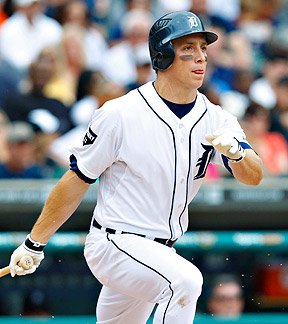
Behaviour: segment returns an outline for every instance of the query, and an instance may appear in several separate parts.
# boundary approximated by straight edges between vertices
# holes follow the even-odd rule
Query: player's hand
[[[221,128],[216,130],[213,134],[207,134],[205,137],[208,142],[212,144],[215,149],[220,153],[226,156],[230,161],[235,162],[240,162],[245,156],[245,151],[242,147],[239,142],[236,138],[231,130],[223,128]]]
[[[33,251],[30,249],[28,250],[26,244],[25,246],[25,242],[23,242],[12,254],[11,256],[9,265],[10,271],[11,276],[13,277],[16,275],[22,276],[23,275],[30,274],[34,273],[40,264],[40,263],[44,258],[44,252],[42,251]],[[27,255],[32,257],[33,261],[33,266],[28,270],[24,270],[21,266],[17,265],[17,264],[23,256],[27,256]]]

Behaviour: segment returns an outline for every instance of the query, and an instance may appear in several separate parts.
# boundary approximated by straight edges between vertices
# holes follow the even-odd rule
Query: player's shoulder
[[[204,103],[207,109],[208,114],[212,115],[214,117],[216,116],[220,118],[231,119],[235,119],[236,117],[226,110],[223,109],[220,105],[212,103],[207,97],[207,96],[200,92],[198,92],[199,97],[200,96]]]
[[[126,94],[114,99],[107,101],[103,106],[105,109],[113,111],[113,110],[121,112],[125,111],[125,110],[135,106],[135,103],[139,101],[139,95],[137,89],[133,89],[127,93]]]
[[[114,118],[116,119],[126,115],[128,111],[132,109],[130,108],[134,108],[137,107],[137,100],[139,100],[137,93],[138,93],[136,89],[130,91],[124,95],[114,99],[112,99],[104,103],[96,112],[97,113],[107,117],[108,118]]]
[[[202,93],[198,91],[198,96],[200,101],[204,102],[205,106],[206,106],[207,110],[215,111],[219,111],[222,110],[221,106],[213,103],[207,98],[207,96]]]

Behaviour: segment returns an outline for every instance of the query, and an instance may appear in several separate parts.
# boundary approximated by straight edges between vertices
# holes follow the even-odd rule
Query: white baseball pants
[[[154,306],[158,304],[154,317],[153,324],[192,324],[195,314],[197,300],[200,295],[203,281],[202,274],[194,265],[176,253],[175,249],[136,235],[126,234],[109,234],[95,228],[92,228],[86,239],[84,254],[89,267],[96,278],[103,286],[97,305],[97,324],[145,324],[149,318]]]

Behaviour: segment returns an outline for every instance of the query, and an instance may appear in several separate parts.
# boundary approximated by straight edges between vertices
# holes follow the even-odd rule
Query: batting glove
[[[9,267],[11,276],[14,277],[16,274],[20,276],[34,273],[40,264],[40,263],[44,258],[44,254],[43,250],[46,244],[44,244],[37,242],[33,241],[30,237],[30,235],[28,235],[25,240],[11,255]],[[33,260],[33,266],[28,270],[24,270],[20,265],[19,267],[18,263],[23,256],[31,256]]]
[[[205,137],[208,142],[213,145],[214,148],[220,153],[226,156],[231,162],[236,163],[242,161],[245,156],[246,152],[245,151],[242,147],[232,131],[228,129],[221,128],[216,130],[213,134],[207,134]]]

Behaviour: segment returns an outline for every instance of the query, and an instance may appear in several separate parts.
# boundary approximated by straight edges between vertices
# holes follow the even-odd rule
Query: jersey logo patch
[[[93,144],[97,137],[97,135],[92,131],[90,127],[89,128],[89,129],[85,135],[83,141],[83,146],[88,145],[89,145]]]
[[[205,150],[201,157],[197,160],[197,162],[196,166],[199,166],[198,173],[195,175],[194,180],[202,178],[205,176],[209,163],[212,157],[212,154],[214,150],[214,147],[209,145],[205,145],[201,143],[201,145],[204,149]]]

